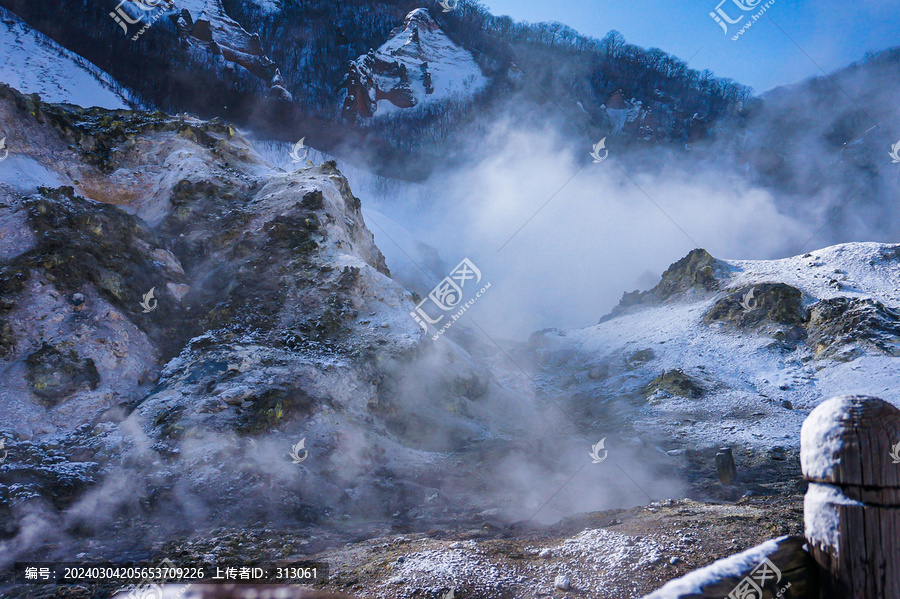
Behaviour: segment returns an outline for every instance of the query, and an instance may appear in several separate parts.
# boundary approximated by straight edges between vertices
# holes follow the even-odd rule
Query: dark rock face
[[[112,206],[94,203],[78,196],[70,186],[57,189],[43,189],[22,204],[29,225],[37,240],[36,247],[0,265],[0,297],[13,304],[15,294],[24,290],[27,283],[35,278],[48,281],[63,294],[77,294],[87,286],[95,288],[105,300],[137,322],[142,322],[139,298],[154,286],[159,288],[157,295],[162,301],[159,313],[187,325],[183,312],[171,309],[177,304],[167,286],[186,283],[182,272],[174,272],[165,266],[160,257],[168,254],[155,232],[139,219]],[[144,331],[160,345],[172,348],[185,340],[185,336],[173,336],[150,325]],[[191,326],[181,330],[189,335]]]
[[[719,323],[740,330],[752,330],[770,335],[787,347],[794,347],[807,337],[805,326],[809,321],[809,310],[803,306],[803,295],[800,290],[782,283],[766,283],[740,289],[718,300],[704,316],[704,323]]]
[[[384,99],[401,108],[410,108],[416,105],[416,99],[409,85],[409,75],[405,65],[396,60],[387,60],[374,54],[367,54],[349,66],[342,87],[346,89],[346,96],[341,112],[346,116],[358,115],[366,118],[374,116],[377,101]],[[383,82],[391,82],[388,87]]]
[[[264,54],[259,36],[248,32],[227,15],[220,2],[208,2],[207,10],[193,16],[186,8],[170,17],[178,29],[180,38],[191,44],[207,48],[227,61],[242,67],[260,79],[267,82],[271,81],[276,73],[275,63]]]
[[[657,391],[664,391],[671,394],[693,399],[699,399],[704,393],[703,387],[692,377],[686,374],[680,369],[673,369],[664,371],[643,388],[643,392],[646,397]]]
[[[692,289],[709,292],[718,289],[718,283],[715,276],[716,268],[721,266],[721,262],[712,257],[707,251],[699,248],[692,251],[686,256],[672,265],[663,273],[661,282],[650,292],[655,297],[659,299],[666,299],[677,293]]]
[[[15,335],[11,325],[7,320],[0,319],[0,358],[1,358],[9,354],[13,349],[15,345]]]
[[[85,387],[92,390],[97,388],[100,378],[93,360],[80,358],[74,349],[65,350],[43,343],[40,349],[28,355],[24,360],[27,368],[26,377],[33,393],[50,406],[55,405],[81,387]]]
[[[828,358],[851,360],[867,348],[886,355],[900,356],[900,313],[874,300],[842,297],[821,300],[805,308],[800,290],[785,284],[763,284],[742,288],[718,300],[703,318],[708,323],[720,323],[739,329],[763,332],[792,347],[805,340],[817,359]]]
[[[687,256],[672,264],[663,274],[661,281],[651,290],[644,292],[638,292],[624,293],[621,301],[609,314],[600,319],[601,323],[613,318],[634,306],[649,302],[666,300],[677,294],[693,290],[704,293],[711,292],[717,290],[719,285],[716,275],[716,271],[723,268],[723,263],[710,255],[705,249],[693,249]]]
[[[851,360],[865,348],[890,356],[900,356],[900,312],[871,299],[847,298],[842,297],[819,301],[811,307],[807,342],[817,358],[831,357],[836,359]]]

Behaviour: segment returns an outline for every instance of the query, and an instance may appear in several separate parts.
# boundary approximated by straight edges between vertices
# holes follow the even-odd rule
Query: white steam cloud
[[[423,210],[419,204],[412,219],[405,204],[383,198],[376,204],[394,219],[417,233],[420,240],[436,248],[450,266],[466,256],[473,260],[493,286],[468,314],[489,333],[522,340],[532,331],[547,327],[578,328],[592,325],[618,302],[623,292],[638,289],[640,276],[648,271],[657,275],[698,245],[719,258],[768,259],[795,251],[816,229],[814,222],[780,213],[770,192],[750,186],[743,178],[687,153],[648,150],[622,157],[611,142],[609,159],[592,164],[587,143],[580,153],[552,127],[529,131],[507,121],[496,124],[487,139],[486,159],[453,172],[438,174],[426,184],[432,204]],[[394,244],[373,227],[377,242],[389,258],[401,259]]]

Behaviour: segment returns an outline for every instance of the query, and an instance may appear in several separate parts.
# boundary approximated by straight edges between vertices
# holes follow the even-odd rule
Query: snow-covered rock
[[[249,518],[258,508],[307,522],[349,515],[388,517],[397,512],[432,517],[460,506],[431,486],[458,464],[452,453],[476,440],[519,428],[520,397],[499,389],[484,365],[450,341],[431,342],[413,318],[414,296],[392,279],[349,184],[332,162],[286,171],[265,162],[240,133],[226,123],[179,116],[49,105],[0,85],[0,118],[10,130],[11,154],[0,166],[0,435],[11,455],[0,467],[0,482],[16,479],[28,484],[0,486],[0,518],[14,535],[12,507],[45,500],[65,488],[66,522],[107,526],[120,506],[127,511],[160,493],[158,518],[200,506],[225,518]],[[14,538],[15,552],[30,550],[41,538]],[[289,455],[302,439],[308,455],[296,462]],[[475,461],[464,470],[488,480]],[[26,164],[33,178],[21,181]]]
[[[383,45],[351,62],[348,72],[342,85],[346,91],[342,109],[345,116],[352,117],[358,115],[364,117],[389,114],[398,110],[456,98],[465,99],[488,83],[470,52],[454,43],[441,28],[427,9],[418,7],[407,15],[401,28],[395,30]]]

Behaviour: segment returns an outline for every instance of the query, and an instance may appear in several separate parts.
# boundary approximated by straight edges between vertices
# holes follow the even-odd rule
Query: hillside
[[[799,429],[812,410],[836,394],[871,394],[900,407],[900,216],[900,167],[888,153],[899,137],[900,49],[873,53],[839,71],[750,97],[750,90],[653,48],[631,46],[615,30],[599,41],[558,23],[517,23],[469,0],[446,12],[411,1],[237,0],[0,0],[0,338],[0,597],[18,599],[137,599],[125,581],[35,584],[13,579],[16,561],[177,563],[183,566],[316,561],[328,563],[328,579],[315,587],[364,599],[636,599],[681,575],[769,539],[804,531]],[[312,599],[309,588],[153,584],[153,599]],[[736,477],[720,476],[716,457],[726,447],[735,457]],[[599,138],[609,142],[603,161],[588,153]],[[607,313],[629,281],[641,281]]]
[[[83,106],[99,106],[107,108],[125,108],[130,105],[126,99],[127,93],[106,73],[81,57],[63,48],[49,38],[33,30],[7,9],[0,8],[0,44],[3,48],[2,68],[2,82],[26,93],[38,93],[48,102],[66,102]]]
[[[52,0],[43,10],[25,0],[1,0],[0,5],[17,14],[27,24],[105,71],[142,104],[174,113],[188,111],[205,118],[218,116],[272,138],[291,142],[306,136],[316,148],[350,157],[352,148],[367,147],[367,154],[352,157],[387,175],[421,179],[468,131],[507,109],[546,119],[546,111],[592,138],[607,131],[618,137],[625,123],[606,113],[628,107],[639,119],[633,131],[624,131],[623,144],[638,141],[682,145],[690,128],[703,136],[710,121],[731,111],[750,91],[740,85],[689,69],[683,61],[655,49],[645,50],[629,44],[615,31],[602,40],[584,37],[557,24],[520,24],[488,14],[480,5],[464,2],[447,14],[404,1],[371,4],[356,2],[252,3],[227,0],[186,0],[155,4],[149,13],[129,0],[120,7],[130,22],[113,20],[101,5],[92,3],[83,11],[76,0]],[[403,22],[413,12],[429,22],[416,42]],[[403,115],[376,125],[359,121],[375,111]],[[70,14],[69,27],[57,28],[52,14]],[[449,159],[465,157],[461,151]]]
[[[773,453],[780,446],[783,459],[798,452],[800,423],[822,399],[851,392],[867,393],[900,404],[900,396],[893,382],[899,377],[900,299],[896,285],[900,272],[900,246],[871,243],[842,244],[783,260],[763,261],[718,260],[699,249],[670,267],[656,287],[647,292],[626,294],[619,306],[595,327],[573,331],[548,331],[534,334],[529,344],[546,374],[554,373],[555,388],[575,417],[622,437],[652,430],[663,448],[672,455],[694,454],[722,443]]]

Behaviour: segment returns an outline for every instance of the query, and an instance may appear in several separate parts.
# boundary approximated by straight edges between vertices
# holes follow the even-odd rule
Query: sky
[[[752,87],[756,93],[832,71],[863,58],[865,52],[900,45],[900,0],[723,0],[681,0],[674,2],[654,0],[482,0],[494,15],[508,15],[516,20],[533,22],[559,21],[584,34],[599,38],[614,29],[622,33],[628,42],[645,48],[656,47],[689,61],[689,66],[699,70],[710,69],[719,77],[726,77]],[[741,21],[728,25],[727,34],[710,15],[718,7],[729,19]],[[735,40],[731,38],[767,4],[771,4],[757,21]],[[747,11],[740,9],[738,3],[754,7]]]

